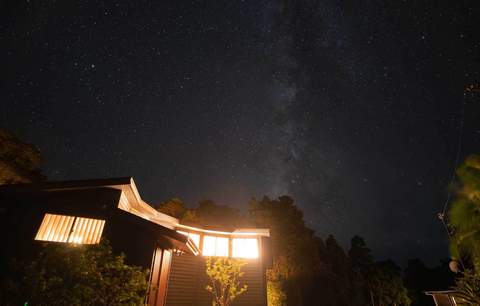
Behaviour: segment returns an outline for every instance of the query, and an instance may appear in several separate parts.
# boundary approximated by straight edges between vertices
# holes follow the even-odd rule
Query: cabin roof
[[[133,220],[140,225],[148,228],[153,231],[161,232],[167,242],[175,248],[189,253],[198,254],[200,250],[192,243],[191,239],[174,231],[179,229],[182,230],[202,232],[213,234],[243,236],[270,236],[269,229],[264,229],[242,228],[242,229],[218,227],[204,226],[182,221],[178,219],[159,212],[142,200],[134,181],[132,177],[121,177],[117,178],[95,179],[63,181],[45,182],[23,184],[5,185],[0,185],[0,194],[31,193],[40,193],[63,190],[74,190],[104,188],[110,188],[122,191],[129,203],[136,213],[129,212],[129,214],[119,213],[123,218],[127,218],[131,221]]]
[[[457,291],[453,290],[440,290],[436,291],[425,291],[422,293],[428,294],[426,295],[437,294],[450,294],[457,293]]]
[[[148,215],[156,215],[157,211],[142,200],[134,183],[133,178],[129,177],[121,178],[97,179],[53,182],[30,183],[26,184],[0,185],[0,195],[9,197],[21,194],[37,195],[43,197],[54,196],[53,192],[58,191],[86,190],[88,189],[107,188],[119,190],[124,194],[132,208],[139,212],[136,214],[119,209],[114,209],[111,213],[128,222],[136,224],[154,233],[162,244],[171,248],[195,255],[199,254],[199,249],[191,239],[180,234],[170,228],[167,228],[156,222],[149,221]]]

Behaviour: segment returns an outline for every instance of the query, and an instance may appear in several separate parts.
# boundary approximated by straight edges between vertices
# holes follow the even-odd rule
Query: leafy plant
[[[457,305],[462,306],[480,306],[480,275],[475,273],[471,270],[467,270],[462,278],[456,279],[456,286],[452,288],[458,291],[454,295]]]
[[[113,254],[107,241],[103,241],[98,245],[89,246],[83,245],[47,245],[34,261],[28,263],[18,262],[13,264],[15,269],[21,271],[23,277],[17,282],[11,280],[4,285],[3,292],[0,296],[1,305],[22,305],[26,304],[39,306],[44,305],[89,305],[93,306],[100,305],[132,306],[137,305],[143,305],[148,286],[147,278],[149,273],[139,267],[129,266],[124,263],[125,255],[121,254],[117,256]]]
[[[283,287],[283,282],[275,277],[274,273],[271,269],[270,271],[267,271],[267,304],[270,306],[286,306],[286,295],[282,287]]]
[[[155,209],[160,212],[179,219],[183,217],[185,213],[186,210],[182,201],[178,198],[173,198],[171,201],[167,202],[162,202],[160,206],[154,206]]]
[[[46,176],[42,175],[39,167],[44,161],[40,150],[32,144],[23,142],[18,139],[18,135],[3,129],[0,129],[0,185],[8,184],[29,183],[46,180]]]
[[[449,213],[449,218],[451,226],[455,228],[454,236],[452,236],[453,242],[450,246],[450,250],[452,257],[456,258],[460,257],[468,259],[472,262],[477,270],[480,270],[480,229],[479,225],[480,219],[480,156],[472,155],[466,159],[465,164],[460,167],[457,171],[457,175],[460,181],[457,187],[458,198],[452,204]]]
[[[182,219],[182,221],[190,222],[193,223],[201,225],[203,225],[205,224],[205,220],[203,218],[199,218],[194,210],[187,210],[184,215]]]
[[[238,290],[239,282],[237,282],[237,278],[243,277],[244,272],[241,272],[242,267],[248,263],[245,259],[239,259],[235,258],[231,259],[223,257],[216,258],[212,264],[212,257],[206,257],[206,272],[212,282],[212,286],[207,286],[206,290],[213,294],[213,306],[227,306],[231,304],[235,298],[247,290],[247,286],[245,285]]]

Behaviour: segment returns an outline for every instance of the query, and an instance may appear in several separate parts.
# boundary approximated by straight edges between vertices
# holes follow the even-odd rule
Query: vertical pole
[[[373,295],[373,293],[371,289],[368,290],[370,290],[370,294],[372,303],[372,306],[375,306]]]
[[[454,244],[453,240],[446,224],[444,220],[444,215],[441,213],[439,213],[439,218],[441,219],[446,231],[451,243]],[[461,258],[460,254],[458,252],[458,258],[461,264],[464,271],[466,271],[465,267]]]
[[[77,218],[78,217],[74,217],[74,219],[72,223],[72,225],[67,237],[67,243],[71,242],[69,241],[72,233],[74,232],[74,228]]]

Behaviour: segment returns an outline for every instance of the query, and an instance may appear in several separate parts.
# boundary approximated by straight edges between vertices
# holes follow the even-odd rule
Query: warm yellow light
[[[258,258],[258,248],[257,239],[247,238],[245,240],[245,257],[250,258]]]
[[[46,214],[41,225],[39,230],[35,238],[36,240],[49,241],[62,242],[66,242],[70,232],[71,226],[75,218],[70,216],[64,216],[58,215]]]
[[[203,253],[203,255],[208,256],[215,256],[226,257],[228,256],[229,246],[229,240],[228,238],[218,237],[208,236],[204,236]]]
[[[196,246],[199,247],[200,243],[200,235],[186,232],[182,231],[178,231],[177,229],[177,232],[189,237],[193,240]]]
[[[189,237],[193,240],[197,247],[199,247],[200,243],[200,235],[191,233],[189,233]]]
[[[232,257],[244,257],[245,251],[244,240],[246,239],[240,238],[234,238],[233,240],[233,244]]]
[[[204,236],[203,247],[203,255],[208,256],[215,256],[216,254],[216,237],[208,236]]]
[[[230,239],[226,238],[217,237],[216,254],[216,256],[224,257],[228,257],[228,252],[229,240]]]
[[[253,258],[258,258],[258,250],[257,239],[251,238],[233,238],[233,244],[232,257]]]
[[[35,240],[45,241],[79,243],[90,244],[95,244],[99,243],[105,222],[105,220],[98,220],[94,219],[50,214],[46,214],[38,232],[35,238]]]

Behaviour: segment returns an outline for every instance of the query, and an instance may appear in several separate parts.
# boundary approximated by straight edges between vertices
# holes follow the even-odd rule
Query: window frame
[[[242,258],[255,259],[260,257],[259,246],[259,241],[258,237],[253,237],[255,238],[249,237],[233,237],[232,240],[232,258]],[[255,240],[255,246],[256,256],[246,256],[247,253],[246,240]],[[243,240],[243,251],[241,256],[235,255],[234,254],[234,241],[237,240]]]
[[[206,256],[223,257],[230,257],[230,239],[229,237],[219,236],[203,235],[203,242],[202,255]],[[210,238],[215,238],[215,250],[214,255],[205,255],[205,240],[207,237]],[[226,245],[227,247],[225,255],[217,255],[219,254],[218,241],[220,239],[226,239],[227,244]]]
[[[253,235],[252,234],[242,235],[242,233],[232,233],[232,235],[214,232],[210,232],[198,230],[191,230],[184,228],[178,227],[180,228],[175,228],[175,231],[181,234],[185,235],[189,237],[190,234],[199,235],[200,242],[198,246],[201,251],[200,255],[206,256],[219,257],[236,258],[257,259],[261,257],[260,243],[261,234],[257,234]],[[256,257],[250,256],[246,257],[242,256],[234,256],[234,248],[233,244],[234,239],[243,239],[245,245],[245,240],[251,239],[256,241]],[[219,256],[217,252],[217,238],[223,238],[228,239],[228,252],[226,252],[226,255]],[[215,238],[215,255],[206,255],[204,251],[205,251],[205,237],[211,237]]]
[[[175,231],[190,238],[196,243],[198,248],[200,249],[200,244],[202,239],[202,235],[196,233],[183,231],[179,230],[177,230]],[[198,236],[198,245],[196,240],[197,239],[195,239],[189,235],[193,235]]]

